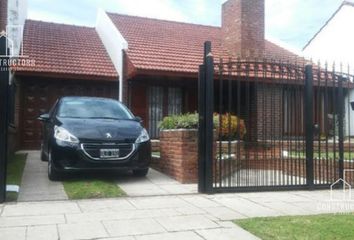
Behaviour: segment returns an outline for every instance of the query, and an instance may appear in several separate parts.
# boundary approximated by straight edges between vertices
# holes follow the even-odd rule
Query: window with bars
[[[178,115],[182,113],[182,89],[180,88],[169,88],[168,91],[168,115]]]
[[[154,86],[149,88],[148,92],[149,110],[149,125],[148,130],[151,138],[155,139],[159,138],[159,124],[163,119],[164,116],[169,115],[177,115],[182,113],[183,99],[182,89],[174,87],[166,88]]]

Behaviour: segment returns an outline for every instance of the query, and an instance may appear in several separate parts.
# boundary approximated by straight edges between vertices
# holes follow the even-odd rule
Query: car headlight
[[[74,144],[78,144],[79,142],[78,138],[71,134],[69,131],[62,127],[56,126],[54,128],[54,135],[55,139],[62,142]]]
[[[141,143],[146,142],[150,140],[149,134],[147,133],[146,129],[143,129],[141,132],[141,133],[138,138],[137,137],[136,143]]]

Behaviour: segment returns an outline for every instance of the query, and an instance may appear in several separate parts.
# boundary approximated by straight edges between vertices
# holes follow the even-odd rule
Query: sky
[[[124,14],[170,20],[209,25],[217,26],[221,26],[221,5],[227,0],[28,0],[28,17],[32,19],[77,25],[94,26],[96,19],[97,9],[101,8],[107,11]],[[266,0],[266,38],[274,42],[281,43],[283,46],[295,51],[300,51],[305,45],[326,22],[339,7],[343,0]]]

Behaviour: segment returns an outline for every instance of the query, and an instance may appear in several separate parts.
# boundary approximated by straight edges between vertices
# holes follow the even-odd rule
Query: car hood
[[[84,119],[62,118],[58,118],[58,125],[68,130],[72,134],[81,140],[90,140],[111,141],[115,141],[134,142],[138,137],[143,129],[140,123],[132,120],[125,120],[103,119]]]

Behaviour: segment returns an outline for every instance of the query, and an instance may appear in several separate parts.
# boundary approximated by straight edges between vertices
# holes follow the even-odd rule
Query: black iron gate
[[[354,87],[352,75],[340,71],[336,71],[336,67],[321,66],[320,64],[307,64],[305,60],[292,61],[256,60],[230,58],[226,61],[222,59],[214,60],[211,49],[211,42],[206,42],[205,47],[205,55],[204,64],[200,66],[199,83],[199,111],[200,115],[199,134],[199,191],[207,193],[220,192],[326,188],[339,179],[353,183],[354,155],[352,151],[352,132],[350,120],[352,109],[350,108],[351,94]]]

